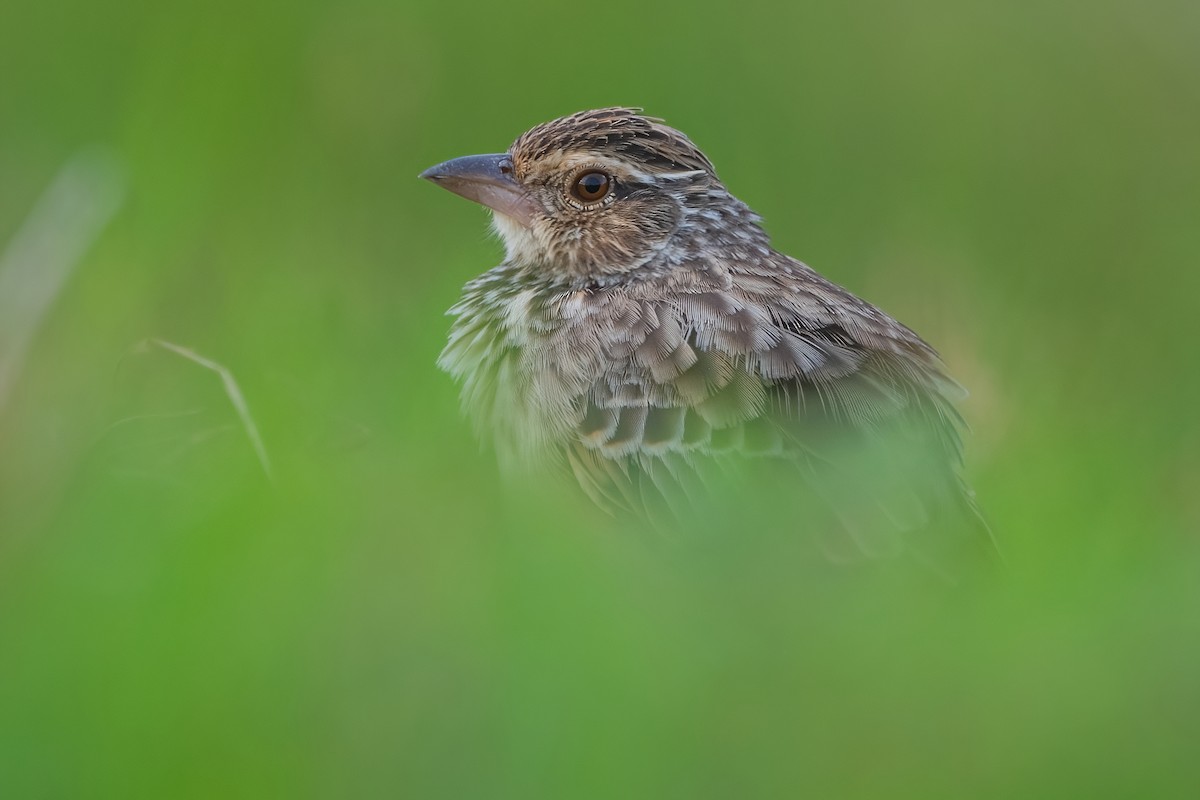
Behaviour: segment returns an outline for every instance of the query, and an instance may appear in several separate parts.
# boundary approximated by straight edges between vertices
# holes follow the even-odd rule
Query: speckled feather
[[[959,478],[960,421],[952,402],[962,391],[947,377],[935,352],[918,335],[874,306],[771,247],[757,215],[724,188],[711,163],[684,135],[629,108],[583,112],[538,126],[518,138],[509,151],[518,177],[541,202],[546,217],[527,227],[496,214],[496,225],[509,249],[506,262],[467,284],[461,301],[449,312],[457,318],[439,364],[462,383],[464,408],[507,466],[570,465],[587,493],[604,506],[637,506],[639,494],[707,458],[731,452],[795,463],[797,481],[811,480],[830,430],[865,436],[900,429],[938,452],[938,482],[969,507],[971,498]],[[582,210],[563,200],[565,182],[582,167],[601,167],[615,179],[614,200],[602,207]]]

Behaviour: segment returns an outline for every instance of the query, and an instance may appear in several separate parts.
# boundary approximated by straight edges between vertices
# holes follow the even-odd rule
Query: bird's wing
[[[788,260],[738,274],[722,283],[635,288],[597,300],[587,325],[601,334],[592,347],[609,369],[588,389],[586,407],[567,457],[581,485],[601,506],[646,509],[650,498],[665,497],[669,505],[689,504],[704,488],[705,465],[730,455],[761,457],[764,463],[789,465],[771,472],[824,499],[863,550],[888,550],[896,542],[870,543],[870,537],[931,526],[947,506],[960,506],[978,521],[971,496],[960,478],[960,420],[952,401],[962,390],[945,375],[934,351],[906,327],[795,261]]]

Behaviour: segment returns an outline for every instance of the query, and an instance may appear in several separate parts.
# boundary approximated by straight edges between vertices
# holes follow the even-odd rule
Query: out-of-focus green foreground
[[[137,3],[5,3],[0,11],[0,249],[20,236],[40,198],[72,158],[95,166],[116,215],[80,257],[24,347],[0,405],[0,797],[13,798],[1195,797],[1200,780],[1200,268],[1200,20],[1195,3],[695,3],[517,4],[472,9],[444,3]],[[670,543],[610,521],[570,493],[507,486],[459,413],[456,388],[434,366],[460,285],[501,257],[481,209],[415,179],[420,169],[451,156],[501,150],[528,125],[572,111],[609,104],[639,105],[692,135],[735,193],[763,215],[777,245],[888,310],[932,341],[968,388],[968,471],[1006,553],[1006,568],[953,589],[900,572],[798,566],[786,539],[725,526]],[[177,343],[228,368],[243,391],[275,473],[269,482],[215,373],[152,342]],[[12,330],[23,283],[4,279]]]

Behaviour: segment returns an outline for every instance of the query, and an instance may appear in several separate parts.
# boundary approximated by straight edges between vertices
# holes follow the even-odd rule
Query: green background
[[[1200,413],[1200,7],[1196,3],[758,2],[507,4],[14,2],[0,7],[0,246],[13,238],[64,163],[99,146],[122,175],[123,203],[48,310],[0,412],[0,796],[11,798],[408,797],[1196,797],[1200,780]],[[456,155],[499,151],[531,124],[582,108],[634,104],[686,131],[710,155],[730,189],[763,215],[777,246],[889,310],[932,341],[970,392],[968,470],[1008,557],[1003,574],[949,590],[896,576],[801,568],[781,543],[745,530],[661,548],[555,487],[507,487],[459,414],[456,387],[434,366],[461,283],[500,260],[483,210],[415,179],[423,167]],[[276,470],[268,483],[214,373],[145,342],[157,337],[189,347],[229,368],[242,388]]]

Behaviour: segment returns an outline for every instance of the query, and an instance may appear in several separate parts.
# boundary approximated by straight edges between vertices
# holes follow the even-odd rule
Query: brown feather
[[[545,212],[525,229],[496,218],[510,251],[505,263],[468,284],[462,299],[450,312],[457,318],[440,364],[462,382],[464,406],[511,465],[568,462],[584,490],[600,504],[626,508],[644,506],[647,492],[670,485],[672,493],[704,470],[702,460],[731,452],[775,462],[829,501],[862,551],[891,554],[896,548],[895,533],[928,524],[935,499],[946,494],[973,510],[973,501],[960,476],[960,421],[952,402],[961,390],[946,374],[934,350],[907,327],[808,267],[773,250],[756,214],[724,189],[711,163],[683,134],[629,108],[611,108],[583,112],[535,127],[518,138],[509,151],[517,178]],[[920,454],[903,470],[869,469],[845,456],[847,443],[879,441]],[[569,198],[571,181],[581,167],[597,165],[611,173],[612,197],[593,208],[581,208]],[[862,488],[868,500],[845,496],[845,479]]]

